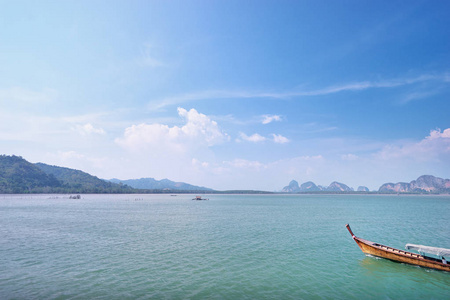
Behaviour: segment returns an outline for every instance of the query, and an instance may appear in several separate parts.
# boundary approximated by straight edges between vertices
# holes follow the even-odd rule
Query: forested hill
[[[18,156],[12,156],[0,155],[0,193],[125,193],[135,191],[130,187],[105,181],[81,171],[39,163],[33,164]]]
[[[56,177],[63,185],[63,187],[73,191],[69,192],[88,193],[121,193],[132,192],[134,189],[126,185],[118,184],[106,181],[98,178],[82,171],[77,170],[63,167],[53,166],[41,163],[34,164],[47,174]]]
[[[10,156],[0,155],[0,193],[34,193],[32,192],[41,193],[52,192],[53,190],[61,187],[63,184],[52,175],[47,174],[34,164],[28,162],[22,158],[17,156]]]

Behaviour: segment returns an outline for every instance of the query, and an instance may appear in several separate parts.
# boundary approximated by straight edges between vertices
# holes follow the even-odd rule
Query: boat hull
[[[356,237],[351,231],[350,227],[347,224],[347,227],[351,233],[354,240],[364,253],[383,258],[398,262],[429,268],[450,272],[450,265],[442,263],[442,261],[437,260],[430,258],[414,253],[401,250],[376,243]]]

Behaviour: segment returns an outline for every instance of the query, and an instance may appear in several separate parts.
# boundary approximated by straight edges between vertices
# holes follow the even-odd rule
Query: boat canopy
[[[422,253],[426,253],[431,254],[442,257],[450,257],[450,249],[440,248],[436,247],[432,247],[428,246],[411,244],[406,244],[405,248],[415,250]]]

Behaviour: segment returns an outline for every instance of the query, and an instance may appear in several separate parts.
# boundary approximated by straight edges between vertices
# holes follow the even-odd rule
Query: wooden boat
[[[448,257],[450,256],[450,249],[422,246],[407,244],[407,247],[423,252],[435,254],[442,254],[440,259],[435,258],[428,256],[405,251],[397,249],[363,239],[355,236],[350,227],[348,223],[346,226],[352,237],[364,253],[398,262],[429,268],[450,272],[450,264],[445,260],[444,255]]]

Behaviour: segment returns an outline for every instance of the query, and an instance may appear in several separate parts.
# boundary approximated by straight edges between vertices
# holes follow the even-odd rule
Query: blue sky
[[[99,177],[127,179],[144,177],[163,178],[219,189],[244,189],[279,190],[293,179],[301,183],[311,181],[326,186],[333,181],[342,182],[356,189],[360,184],[376,190],[385,182],[411,181],[424,173],[450,179],[450,3],[446,1],[0,1],[0,146],[3,154],[19,155],[32,162],[40,162],[83,170]]]

